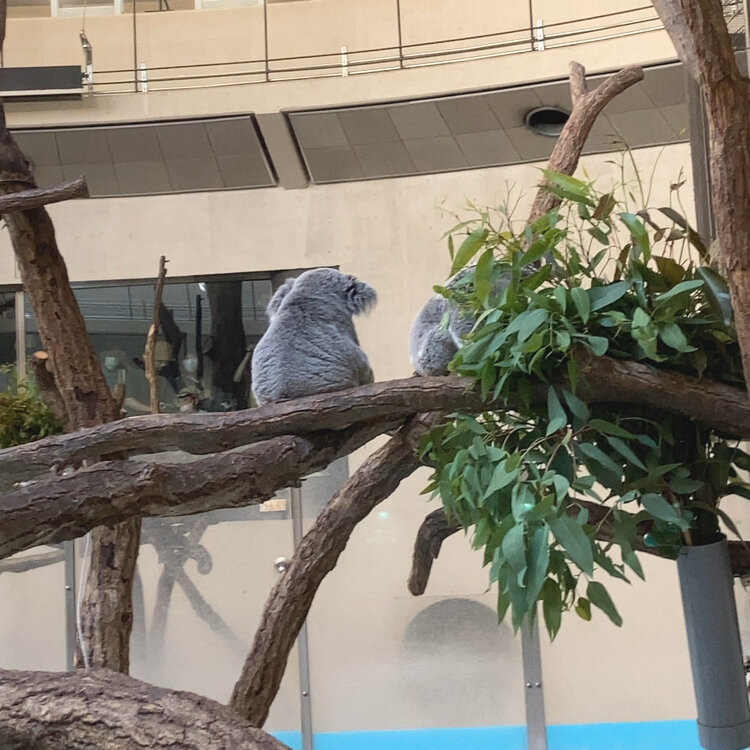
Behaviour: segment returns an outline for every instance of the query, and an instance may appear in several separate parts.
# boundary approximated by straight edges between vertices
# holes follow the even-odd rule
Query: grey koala
[[[328,268],[320,268],[304,272],[295,279],[288,279],[274,294],[267,308],[270,324],[254,351],[252,363],[252,388],[254,397],[259,405],[352,387],[373,382],[373,373],[366,355],[359,344],[351,316],[368,312],[376,303],[377,295],[372,287],[350,275]]]
[[[433,294],[420,310],[415,319],[411,329],[409,345],[410,359],[415,370],[420,376],[443,375],[448,374],[448,365],[462,345],[464,336],[472,330],[477,320],[473,316],[461,310],[440,294]],[[493,295],[501,295],[509,284],[510,278],[504,275],[496,279],[493,285]],[[456,274],[446,286],[454,288],[473,272],[474,267],[469,267]]]

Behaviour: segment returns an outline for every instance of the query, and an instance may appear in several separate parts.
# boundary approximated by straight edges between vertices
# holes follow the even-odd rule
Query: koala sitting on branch
[[[423,376],[444,375],[448,374],[448,365],[462,346],[464,336],[471,332],[476,322],[476,318],[468,312],[462,310],[452,301],[437,293],[430,297],[417,314],[411,329],[409,344],[410,360],[417,374]],[[455,275],[446,285],[450,289],[472,284],[471,276],[475,270],[472,266],[464,269]],[[502,275],[493,282],[493,295],[498,296],[502,294],[510,283],[509,275]]]
[[[377,295],[372,287],[352,276],[330,268],[319,268],[304,272],[295,279],[287,279],[273,296],[267,308],[270,324],[254,351],[252,363],[252,388],[255,399],[259,405],[348,388],[373,382],[373,373],[366,355],[359,345],[352,317],[369,311],[376,303]]]

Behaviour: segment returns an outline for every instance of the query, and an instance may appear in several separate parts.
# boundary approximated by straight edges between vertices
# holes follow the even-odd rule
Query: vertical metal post
[[[396,0],[397,24],[398,53],[399,61],[399,67],[404,69],[403,47],[401,13],[400,0]]]
[[[526,624],[521,628],[522,638],[523,673],[525,688],[525,704],[527,735],[527,750],[547,750],[546,722],[545,717],[541,659],[538,623],[536,621],[532,630]]]
[[[139,90],[138,71],[138,60],[137,37],[136,0],[132,0],[132,21],[133,43],[133,61],[134,83],[135,91],[137,94]]]
[[[543,19],[539,19],[536,21],[535,34],[535,51],[543,51],[545,48],[545,39],[544,24]]]
[[[535,50],[535,28],[533,5],[533,0],[528,0],[529,22],[530,48],[531,52]]]
[[[340,54],[341,68],[341,73],[342,77],[346,77],[349,75],[348,64],[348,46],[342,46]]]
[[[25,315],[24,294],[22,290],[15,293],[15,317],[16,347],[16,360],[17,378],[20,380],[26,377],[26,334]]]
[[[698,83],[685,70],[690,136],[690,147],[693,177],[694,199],[696,211],[696,228],[699,234],[709,244],[715,236],[715,223],[712,204],[712,194],[709,161],[709,141],[707,133],[707,124],[703,94]]]
[[[313,750],[313,732],[311,698],[311,688],[309,668],[309,645],[307,623],[305,622],[299,632],[298,643],[301,721],[302,743],[303,750]],[[295,549],[297,548],[304,534],[302,508],[302,494],[300,488],[291,488],[290,492],[291,498],[291,511]]]
[[[66,658],[66,669],[70,672],[74,667],[74,658],[77,633],[76,599],[76,574],[75,541],[67,541],[63,543],[64,553],[64,576],[65,598],[65,636]]]
[[[268,83],[270,79],[269,60],[268,37],[268,23],[267,0],[263,0],[263,17],[264,39],[264,67],[265,79]]]

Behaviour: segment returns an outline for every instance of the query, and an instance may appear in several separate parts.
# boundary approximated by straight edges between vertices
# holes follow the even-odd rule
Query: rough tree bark
[[[416,452],[417,441],[433,423],[432,415],[422,415],[401,428],[387,444],[370,456],[335,495],[305,535],[286,569],[268,597],[255,638],[230,702],[230,706],[255,726],[262,726],[280,685],[291,649],[306,617],[321,581],[335,566],[356,525],[367,516],[374,507],[391,495],[398,485],[420,465]]]
[[[52,375],[65,408],[65,427],[68,431],[115,420],[119,415],[119,408],[108,388],[69,281],[66,266],[57,246],[53,224],[45,208],[40,206],[3,214],[12,241],[24,288],[32,303],[43,344],[48,356],[46,367]],[[82,635],[87,644],[88,663],[127,672],[129,663],[128,644],[132,620],[131,589],[138,547],[140,525],[138,519],[130,519],[115,528],[99,528],[92,532],[91,555],[81,608]],[[4,111],[0,105],[0,194],[14,193],[22,187],[36,189],[27,161],[7,130]]]
[[[750,84],[741,74],[736,63],[720,0],[654,0],[653,4],[664,24],[684,65],[699,84],[705,98],[710,140],[710,163],[713,208],[720,251],[720,262],[728,279],[746,383],[750,387]]]
[[[124,750],[287,750],[286,746],[240,718],[230,709],[204,697],[187,692],[162,689],[109,670],[77,671],[65,673],[29,672],[0,670],[0,747],[5,750],[100,750],[104,748]]]
[[[382,420],[384,432],[418,412],[495,409],[505,404],[483,402],[478,392],[469,390],[464,379],[451,376],[402,379],[377,383],[348,390],[314,396],[229,414],[144,415],[0,451],[0,491],[11,487],[13,483],[35,479],[67,466],[76,466],[86,459],[95,460],[101,455],[114,453],[141,454],[180,450],[199,455],[227,450],[285,434],[308,435],[327,430],[341,430],[362,422]],[[611,401],[614,392],[621,403],[635,403],[676,412],[739,438],[750,438],[750,407],[743,391],[729,385],[654,368],[646,364],[584,355],[579,360],[579,391],[588,403]],[[532,388],[532,397],[546,400],[547,384]]]

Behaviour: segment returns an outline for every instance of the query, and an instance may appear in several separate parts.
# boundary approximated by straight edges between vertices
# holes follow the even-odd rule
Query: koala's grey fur
[[[270,321],[272,319],[278,310],[283,300],[291,290],[296,279],[293,277],[285,280],[274,293],[271,298],[266,309],[266,313]]]
[[[437,375],[444,375],[448,373],[448,365],[462,345],[464,336],[472,330],[476,322],[474,317],[459,309],[440,294],[433,294],[419,311],[412,326],[410,335],[409,348],[411,362],[417,374],[424,376]],[[493,285],[493,293],[499,296],[509,285],[509,277],[501,276]],[[454,287],[472,271],[473,266],[460,272],[448,282],[448,287]]]
[[[268,305],[269,327],[254,350],[252,364],[252,390],[257,403],[264,404],[347,388],[373,382],[373,373],[366,355],[359,344],[351,316],[369,311],[376,303],[377,295],[373,288],[349,275],[327,267],[304,272],[298,278],[288,280],[278,289]]]

